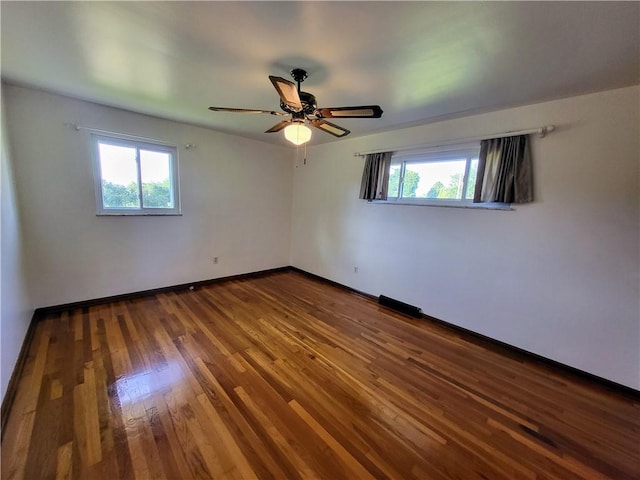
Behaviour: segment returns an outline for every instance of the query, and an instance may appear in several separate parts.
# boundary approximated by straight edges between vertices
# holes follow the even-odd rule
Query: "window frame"
[[[472,207],[479,204],[474,204],[472,199],[465,199],[468,187],[468,178],[472,161],[477,160],[480,152],[480,146],[479,143],[463,144],[432,148],[395,152],[392,156],[390,168],[400,165],[400,171],[397,197],[387,197],[386,203],[399,204],[459,207]],[[454,160],[460,160],[464,158],[466,162],[463,177],[463,186],[460,199],[447,199],[402,197],[406,168],[407,164],[439,163]]]
[[[375,200],[371,203],[395,205],[408,205],[438,207],[473,208],[477,209],[512,210],[509,203],[474,203],[472,199],[466,199],[468,178],[472,161],[478,158],[480,151],[480,142],[472,142],[474,143],[456,144],[427,148],[419,148],[394,152],[391,160],[390,169],[397,165],[401,167],[397,198],[388,196],[387,200]],[[466,158],[465,170],[463,180],[463,191],[460,199],[449,199],[401,197],[407,163],[434,163],[459,159]]]
[[[97,216],[162,216],[181,215],[181,209],[178,164],[178,151],[177,146],[115,134],[90,133],[93,163],[95,196],[96,198]],[[138,192],[140,207],[113,208],[104,206],[102,183],[102,170],[99,145],[100,143],[136,149],[136,163]],[[173,198],[173,208],[144,207],[142,187],[142,173],[140,155],[140,150],[165,153],[170,155],[170,193]]]

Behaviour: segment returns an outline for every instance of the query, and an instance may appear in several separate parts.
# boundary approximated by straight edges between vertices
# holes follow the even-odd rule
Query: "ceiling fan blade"
[[[313,126],[328,133],[337,137],[342,137],[347,135],[351,132],[344,128],[329,122],[322,119],[312,119],[311,122]]]
[[[371,105],[367,106],[358,106],[336,107],[322,108],[318,110],[319,113],[322,118],[379,118],[382,116],[383,112],[380,106],[376,105]]]
[[[302,111],[303,107],[299,95],[298,90],[295,84],[283,78],[274,76],[268,76],[277,91],[283,103],[296,112]]]
[[[266,131],[264,132],[267,133],[273,133],[278,132],[285,128],[288,125],[292,123],[292,121],[290,120],[284,120],[275,125]]]
[[[287,115],[287,113],[267,110],[253,109],[232,108],[222,107],[209,107],[209,110],[216,111],[238,113],[243,113],[260,114],[265,113],[273,115]]]

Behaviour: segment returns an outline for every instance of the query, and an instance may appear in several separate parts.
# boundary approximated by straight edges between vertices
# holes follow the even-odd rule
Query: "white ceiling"
[[[320,107],[378,104],[385,110],[382,119],[344,119],[334,122],[351,130],[353,136],[473,113],[526,104],[640,83],[640,2],[173,2],[0,2],[3,80],[39,88],[99,103],[204,126],[229,133],[282,144],[282,135],[261,133],[282,119],[276,116],[209,112],[208,105],[279,110],[279,99],[267,75],[289,77],[289,69],[303,67],[311,74],[302,89],[315,95]],[[336,138],[316,129],[311,144],[332,141]]]

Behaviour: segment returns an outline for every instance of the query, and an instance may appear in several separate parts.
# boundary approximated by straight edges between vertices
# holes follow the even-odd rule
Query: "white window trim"
[[[401,164],[401,176],[398,197],[390,197],[386,200],[375,200],[369,203],[382,204],[439,207],[480,209],[503,210],[513,210],[509,204],[503,203],[474,203],[472,199],[466,199],[467,180],[471,163],[470,159],[478,156],[480,148],[478,143],[467,143],[454,145],[408,150],[393,154],[391,161],[391,166]],[[400,197],[402,192],[404,168],[406,164],[432,162],[445,161],[462,158],[467,158],[463,180],[462,199],[445,199]]]
[[[90,133],[93,163],[94,183],[97,211],[96,216],[182,216],[181,209],[179,179],[178,158],[177,147],[169,144],[148,142],[143,140],[137,140],[134,136],[96,133]],[[132,208],[105,208],[103,203],[102,180],[99,149],[100,140],[112,144],[135,148],[139,151],[141,149],[169,153],[171,157],[171,181],[174,204],[173,208]],[[138,184],[141,185],[139,155],[137,160]],[[140,204],[142,205],[142,198]]]
[[[460,201],[449,201],[443,200],[431,203],[410,201],[412,199],[402,199],[400,200],[372,200],[366,203],[384,205],[410,206],[423,207],[436,207],[474,209],[497,210],[501,210],[514,211],[515,209],[508,204],[504,203],[491,203],[487,202],[479,203],[474,203],[470,200]],[[421,201],[426,199],[417,199]]]

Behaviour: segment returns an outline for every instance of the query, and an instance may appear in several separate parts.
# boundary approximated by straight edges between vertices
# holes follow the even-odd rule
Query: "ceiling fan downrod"
[[[295,81],[297,82],[297,87],[299,93],[300,91],[300,84],[308,77],[308,73],[303,69],[297,68],[295,68],[290,71],[290,74]]]

